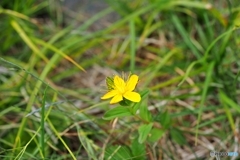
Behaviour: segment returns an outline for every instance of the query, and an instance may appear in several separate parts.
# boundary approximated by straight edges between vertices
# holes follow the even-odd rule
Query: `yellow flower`
[[[111,102],[110,100],[110,104],[112,104],[117,103],[123,100],[123,98],[125,98],[133,102],[140,102],[141,98],[140,94],[136,92],[133,92],[138,82],[138,76],[136,75],[131,75],[129,79],[128,79],[126,83],[125,83],[123,79],[116,75],[113,79],[113,83],[109,92],[104,95],[101,99],[107,99],[112,98]]]

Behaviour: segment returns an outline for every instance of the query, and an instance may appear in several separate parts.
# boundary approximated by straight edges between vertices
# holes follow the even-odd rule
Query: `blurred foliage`
[[[117,1],[105,0],[109,7],[91,17],[66,7],[64,2],[52,0],[37,1],[33,0],[19,1],[0,0],[0,7],[0,101],[0,159],[133,159],[208,159],[210,150],[223,151],[235,151],[239,146],[239,98],[239,68],[240,64],[239,43],[239,25],[240,7],[237,0],[218,1],[190,0],[149,0]],[[147,102],[133,106],[133,111],[146,121],[160,122],[159,126],[154,123],[144,124],[136,118],[130,117],[112,117],[112,111],[117,110],[105,102],[100,102],[105,78],[121,72],[132,70],[141,77],[137,88],[144,94],[148,95]],[[110,116],[103,120],[105,113]],[[147,132],[141,132],[138,138],[139,129]],[[150,131],[151,125],[157,127]],[[41,112],[44,105],[45,112]],[[106,19],[110,15],[111,19]]]

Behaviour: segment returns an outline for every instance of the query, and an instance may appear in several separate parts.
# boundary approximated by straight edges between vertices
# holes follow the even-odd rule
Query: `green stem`
[[[130,20],[130,35],[131,45],[130,50],[131,48],[130,53],[131,57],[130,58],[130,70],[133,74],[134,73],[135,67],[135,50],[136,46],[135,41],[135,28],[134,21],[132,20]]]
[[[48,86],[46,86],[46,89],[45,87],[43,98],[41,110],[41,136],[40,140],[41,142],[41,146],[43,157],[45,157],[45,137],[44,139],[45,135],[45,128],[44,130],[45,122],[45,107],[46,97],[46,93]]]

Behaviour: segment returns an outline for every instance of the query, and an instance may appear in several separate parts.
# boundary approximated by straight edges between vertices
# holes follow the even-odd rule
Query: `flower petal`
[[[124,93],[125,87],[125,83],[123,79],[116,75],[114,78],[114,83],[116,91],[117,89],[120,93]]]
[[[140,94],[136,92],[127,92],[123,95],[124,97],[125,98],[133,102],[140,102],[141,98]]]
[[[107,99],[113,97],[118,94],[118,91],[117,90],[113,90],[107,93],[103,96],[102,95],[101,99]]]
[[[121,94],[118,94],[114,96],[110,102],[110,104],[117,103],[123,100],[123,98]]]
[[[133,91],[135,89],[136,85],[138,82],[138,76],[136,75],[132,75],[129,79],[126,84],[126,90],[129,91]]]

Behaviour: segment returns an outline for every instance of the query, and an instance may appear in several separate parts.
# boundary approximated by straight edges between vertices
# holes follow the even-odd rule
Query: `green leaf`
[[[118,117],[131,116],[132,114],[129,109],[128,107],[119,106],[117,107],[116,107],[108,111],[104,114],[103,119],[108,120],[114,119],[114,118]]]
[[[171,118],[167,111],[163,113],[161,113],[157,116],[156,120],[160,122],[162,126],[166,129],[170,127],[171,123]]]
[[[150,92],[149,89],[144,89],[144,90],[140,92],[140,94],[142,98],[142,99],[146,98],[146,97],[149,93]]]
[[[234,109],[239,113],[240,113],[240,105],[239,105],[236,103],[231,99],[222,91],[220,91],[219,96],[220,94],[220,99],[225,103],[230,106],[230,107]]]
[[[133,102],[124,98],[123,100],[118,103],[122,106],[131,106]]]
[[[148,109],[147,105],[141,105],[140,108],[140,114],[139,114],[141,118],[148,122],[151,122],[152,121],[152,117],[150,111]]]
[[[170,131],[171,138],[174,140],[172,141],[174,141],[180,145],[182,145],[186,144],[186,139],[183,134],[181,130],[180,132],[180,130],[176,128],[172,128]]]
[[[148,109],[147,105],[147,101],[144,101],[144,104],[143,102],[142,100],[138,107],[139,111],[140,111],[139,116],[144,120],[148,122],[151,122],[152,121],[152,117],[151,114]],[[141,96],[143,100],[147,95],[148,95],[149,91],[150,90],[143,90],[145,91],[141,92]],[[133,110],[136,111],[137,111],[136,108],[135,106]],[[135,111],[134,113],[136,113]]]
[[[151,123],[142,125],[138,128],[139,136],[138,141],[139,143],[143,143],[147,138],[147,137],[151,130],[153,125],[153,123]]]
[[[141,144],[139,143],[137,138],[135,138],[132,142],[131,147],[133,158],[133,160],[144,160],[146,159],[146,155],[145,144]]]
[[[240,108],[238,104],[237,104],[231,99],[222,91],[220,90],[219,94],[220,98],[220,100],[222,104],[224,107],[224,109],[228,118],[228,120],[233,131],[234,133],[236,129],[236,127],[234,123],[234,119],[229,107],[227,106],[231,106],[230,107],[235,109],[238,112],[240,112]]]
[[[133,112],[135,115],[137,111],[141,105],[142,100],[146,98],[148,96],[149,92],[149,91],[150,90],[146,89],[140,92],[141,98],[142,99],[141,102],[137,103],[136,102],[133,106]]]
[[[162,129],[154,128],[150,131],[150,136],[148,138],[149,141],[152,142],[156,142],[157,141],[165,134],[166,130]]]
[[[116,160],[128,159],[132,159],[131,153],[128,147],[124,146],[110,146],[106,148],[105,155],[104,154],[105,159]]]

